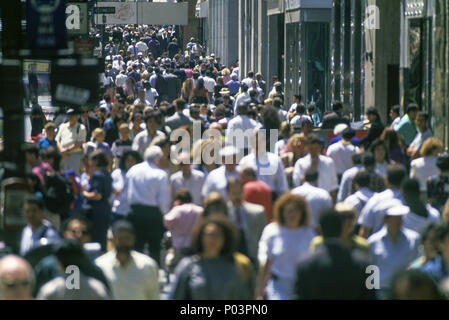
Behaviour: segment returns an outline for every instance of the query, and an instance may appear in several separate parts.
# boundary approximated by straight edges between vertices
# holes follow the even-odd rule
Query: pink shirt
[[[192,203],[189,203],[174,207],[171,211],[164,215],[164,224],[167,229],[171,232],[173,241],[173,245],[174,249],[179,249],[189,247],[191,242],[191,233],[192,229],[198,221],[203,212],[203,208],[199,206]]]

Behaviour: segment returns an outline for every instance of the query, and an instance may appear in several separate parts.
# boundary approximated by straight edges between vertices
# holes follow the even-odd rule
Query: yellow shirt
[[[370,251],[370,247],[366,239],[356,235],[352,236],[353,248],[358,250],[365,254],[369,255]],[[313,252],[317,250],[323,243],[323,237],[321,236],[317,236],[311,241],[310,248],[310,252]]]

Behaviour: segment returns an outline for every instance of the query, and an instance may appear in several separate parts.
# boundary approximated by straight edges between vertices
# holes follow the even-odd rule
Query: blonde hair
[[[230,75],[231,72],[230,71],[228,68],[224,68],[222,71],[222,75],[225,76]]]
[[[437,138],[433,137],[430,137],[425,140],[420,151],[420,154],[422,157],[431,156],[435,150],[441,151],[442,147],[443,146],[441,141]]]
[[[100,134],[101,134],[105,135],[105,131],[101,128],[97,128],[92,132],[91,141],[95,141],[96,137]]]
[[[301,141],[302,144],[307,144],[307,137],[303,134],[305,133],[295,133],[297,134],[293,134],[289,139],[287,143],[288,147],[289,147],[290,151],[293,151],[293,146],[298,140]]]

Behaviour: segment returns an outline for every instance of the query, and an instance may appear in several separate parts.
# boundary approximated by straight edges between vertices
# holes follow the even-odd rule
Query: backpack
[[[47,190],[44,197],[45,203],[49,211],[63,215],[67,213],[71,210],[72,204],[75,198],[74,197],[72,182],[63,175],[59,173],[54,173],[46,176],[46,182]]]

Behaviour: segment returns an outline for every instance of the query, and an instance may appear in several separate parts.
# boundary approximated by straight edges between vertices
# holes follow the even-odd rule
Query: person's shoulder
[[[428,204],[430,203],[426,204],[426,208],[429,214],[431,219],[439,221],[441,219],[440,212],[430,204]]]
[[[131,250],[131,255],[138,268],[145,268],[156,269],[157,271],[158,267],[157,264],[155,260],[149,256],[134,250],[132,252]]]
[[[368,237],[367,242],[370,244],[374,243],[379,241],[385,237],[387,233],[386,226],[375,233]]]
[[[265,235],[266,236],[273,236],[279,233],[281,229],[280,226],[277,222],[272,222],[268,224],[267,224],[264,229],[263,232]]]
[[[97,266],[101,268],[108,266],[112,266],[112,262],[115,258],[115,254],[114,251],[110,250],[112,251],[107,252],[95,259],[95,261],[94,261]]]
[[[424,165],[424,157],[420,157],[420,158],[415,159],[411,161],[410,165],[412,166],[410,167],[420,167]]]
[[[201,171],[196,169],[192,169],[192,175],[197,178],[200,178],[201,179],[205,177],[205,174]]]
[[[172,182],[177,180],[181,178],[182,178],[182,172],[183,171],[179,170],[178,171],[170,175],[170,181],[172,181]]]
[[[66,282],[64,278],[62,277],[58,277],[49,281],[42,286],[39,291],[37,297],[38,300],[48,300],[55,299],[59,296],[58,293],[62,293],[66,288]]]
[[[317,235],[313,227],[309,226],[303,226],[305,227],[301,227],[300,230],[302,229],[302,231],[306,237],[312,239],[316,237]]]
[[[364,251],[369,251],[370,246],[367,240],[367,239],[364,238],[354,234],[353,239],[354,244],[355,242],[356,248],[360,249]]]
[[[86,276],[85,281],[90,289],[92,290],[97,297],[97,299],[110,299],[107,288],[106,287],[102,282],[95,278]]]
[[[244,201],[243,204],[243,205],[247,211],[251,214],[257,215],[260,214],[264,214],[264,210],[265,210],[263,206],[259,204],[252,203]]]
[[[146,161],[142,161],[141,163],[138,163],[134,165],[127,171],[127,175],[131,173],[133,173],[142,169],[142,168],[146,168],[147,164],[146,165]]]
[[[417,232],[411,229],[404,227],[403,226],[402,231],[404,234],[409,240],[416,241],[420,238],[420,234]]]
[[[327,165],[330,165],[334,163],[333,159],[328,156],[322,155],[319,156],[320,160],[321,161]]]
[[[143,139],[146,135],[147,137],[148,133],[147,130],[143,130],[141,131],[135,136],[134,141],[136,141],[140,139]]]

